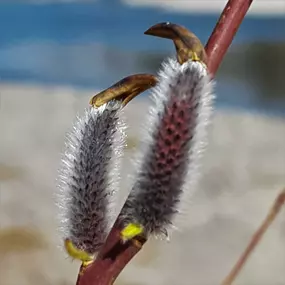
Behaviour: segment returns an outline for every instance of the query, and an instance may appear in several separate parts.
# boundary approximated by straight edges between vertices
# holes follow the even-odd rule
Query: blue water
[[[93,3],[51,4],[36,4],[4,3],[0,4],[0,81],[19,82],[30,82],[48,84],[64,84],[88,88],[105,88],[123,77],[132,73],[149,72],[138,60],[142,54],[161,52],[168,54],[174,53],[174,48],[170,41],[144,35],[144,31],[155,23],[169,21],[186,26],[199,36],[202,42],[206,42],[217,20],[219,15],[205,14],[187,14],[166,12],[160,9],[146,8],[133,8],[116,1],[101,0]],[[241,25],[233,44],[240,44],[259,41],[285,41],[285,17],[247,17]],[[218,85],[218,90],[221,94],[218,101],[220,105],[238,106],[247,108],[256,107],[262,109],[254,99],[256,94],[245,83],[225,82],[221,79]],[[271,107],[276,111],[284,112],[284,108],[278,102]],[[234,93],[241,93],[245,95],[234,96]],[[233,93],[233,83],[235,87]],[[231,92],[231,96],[226,94]]]
[[[152,25],[159,22],[169,21],[184,25],[196,33],[203,42],[207,40],[217,20],[219,15],[205,14],[192,14],[174,13],[166,12],[160,9],[146,8],[135,8],[124,5],[117,1],[102,1],[86,4],[79,3],[63,4],[18,4],[8,3],[0,4],[0,32],[1,36],[0,45],[3,46],[18,43],[24,41],[52,41],[64,44],[69,44],[99,42],[125,49],[138,50],[161,49],[165,49],[165,42],[160,40],[144,36],[143,32]],[[259,39],[268,40],[285,40],[285,17],[247,17],[242,24],[240,29],[235,39],[235,42],[254,41]]]

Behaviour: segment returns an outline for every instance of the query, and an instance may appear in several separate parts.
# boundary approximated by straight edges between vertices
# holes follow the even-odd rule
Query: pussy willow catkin
[[[83,117],[77,117],[72,130],[67,136],[66,149],[62,161],[62,166],[60,170],[59,183],[59,187],[60,193],[58,199],[61,212],[60,218],[63,237],[66,240],[70,240],[75,247],[92,255],[96,253],[104,242],[107,235],[114,220],[113,201],[113,197],[118,188],[119,172],[119,164],[125,142],[124,123],[121,119],[122,106],[120,102],[115,101],[111,101],[98,108],[90,107],[86,109]]]
[[[159,75],[159,84],[154,88],[152,97],[154,102],[148,115],[148,123],[145,123],[144,132],[141,136],[143,144],[139,150],[139,156],[135,163],[136,171],[134,178],[134,184],[119,219],[125,227],[122,233],[123,238],[128,239],[129,232],[140,232],[132,229],[140,228],[147,234],[166,234],[168,229],[175,223],[176,216],[184,207],[183,203],[188,200],[195,189],[198,172],[199,159],[204,148],[206,140],[206,127],[210,119],[213,99],[213,83],[207,73],[206,66],[200,62],[190,60],[181,65],[175,60],[170,59],[164,63]]]

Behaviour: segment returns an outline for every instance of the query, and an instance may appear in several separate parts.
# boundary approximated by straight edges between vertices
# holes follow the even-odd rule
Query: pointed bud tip
[[[189,59],[195,61],[200,61],[206,63],[207,61],[207,56],[203,46],[201,42],[197,36],[189,30],[183,26],[168,22],[159,23],[149,28],[145,33],[145,34],[173,40],[176,50],[177,54],[177,58],[180,64],[182,64],[189,60]]]
[[[170,28],[174,25],[172,23],[168,22],[161,22],[163,23],[159,23],[154,25],[144,32],[145,36],[146,35],[161,36],[162,31],[163,31],[167,29],[172,29]]]
[[[121,101],[122,105],[124,106],[129,102],[135,97],[141,93],[152,87],[153,87],[157,84],[157,80],[155,76],[150,74],[135,74],[137,75],[132,75],[124,78],[110,87],[106,89],[92,97],[89,103],[94,107],[99,107],[108,102],[112,100],[116,100]]]

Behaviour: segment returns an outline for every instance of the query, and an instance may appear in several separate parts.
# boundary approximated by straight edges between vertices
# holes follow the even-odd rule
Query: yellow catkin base
[[[86,252],[75,247],[71,240],[69,239],[65,239],[64,246],[65,244],[65,248],[70,257],[74,258],[73,259],[79,260],[83,263],[82,264],[84,267],[93,262],[94,258],[94,256],[89,254]]]
[[[123,241],[131,240],[133,238],[143,233],[144,230],[142,225],[131,223],[129,223],[121,232],[121,237]]]

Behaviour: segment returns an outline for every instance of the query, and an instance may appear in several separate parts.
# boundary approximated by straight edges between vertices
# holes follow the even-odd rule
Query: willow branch
[[[214,75],[218,68],[235,35],[253,0],[229,0],[222,13],[211,35],[205,48],[207,55],[209,59],[208,64],[208,68],[210,72]]]
[[[138,253],[145,241],[144,239],[139,240],[135,239],[128,242],[124,244],[122,244],[120,236],[120,227],[116,222],[106,241],[106,242],[94,263],[86,268],[81,268],[79,275],[78,274],[77,285],[111,285],[115,281],[117,277],[124,268],[133,257]]]
[[[280,211],[285,202],[285,189],[283,189],[278,195],[274,203],[265,219],[261,225],[254,234],[251,239],[248,245],[229,274],[222,283],[222,285],[231,285],[238,275],[244,266],[246,262],[254,250],[261,240],[265,233],[273,222]]]
[[[96,260],[80,273],[76,285],[109,285],[113,284],[117,277],[128,263],[140,250],[145,242],[145,240],[133,240],[125,244],[122,244],[119,234],[121,230],[117,222],[115,224],[108,237],[106,242],[103,247]],[[232,41],[236,32],[244,17],[252,1],[253,0],[229,0],[210,38],[206,47],[206,51],[208,56],[207,64],[210,72],[213,76],[215,74],[223,57]]]

